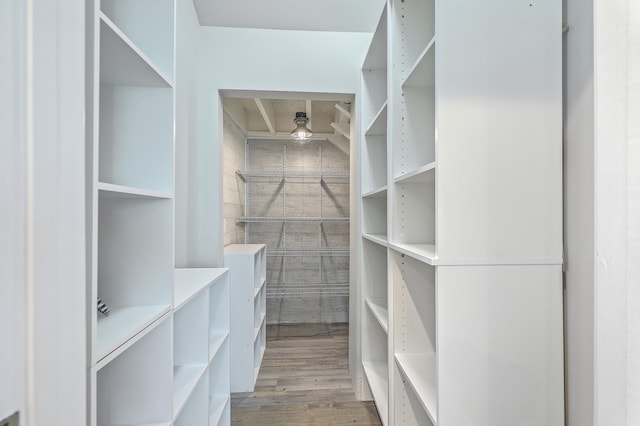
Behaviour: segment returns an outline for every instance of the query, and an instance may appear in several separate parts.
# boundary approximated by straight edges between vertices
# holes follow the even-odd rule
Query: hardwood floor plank
[[[281,324],[267,326],[267,345],[254,392],[231,394],[231,420],[234,425],[272,425],[276,426],[327,425],[381,425],[375,406],[372,402],[356,401],[348,371],[348,324]]]

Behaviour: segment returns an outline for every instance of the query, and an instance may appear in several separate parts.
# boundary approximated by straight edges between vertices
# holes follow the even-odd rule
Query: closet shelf
[[[437,396],[436,373],[436,355],[432,353],[397,353],[395,356],[397,364],[410,386],[418,397],[424,409],[435,426],[437,423]]]
[[[436,265],[437,263],[436,249],[434,244],[408,243],[389,243],[389,247],[401,253],[409,256],[424,263],[431,265]]]
[[[228,339],[229,335],[229,331],[211,331],[209,338],[209,361],[213,360],[218,354],[220,350]]]
[[[244,216],[236,218],[236,223],[274,223],[297,222],[312,222],[319,223],[340,222],[344,222],[348,223],[350,219],[347,217],[251,217]]]
[[[430,163],[416,169],[410,171],[394,178],[395,183],[435,183],[435,173],[436,165],[435,161]]]
[[[171,199],[172,197],[171,193],[166,192],[120,185],[102,182],[98,182],[96,186],[101,195],[105,197],[136,198],[146,197],[150,198]]]
[[[377,234],[365,233],[367,234],[362,234],[362,237],[372,242],[386,247],[388,244],[387,235],[385,234]]]
[[[403,88],[412,87],[435,87],[435,35],[425,48],[407,74],[407,77],[402,85]]]
[[[111,306],[111,313],[106,317],[99,314],[97,325],[96,361],[99,361],[121,346],[129,346],[144,336],[143,331],[150,331],[149,326],[164,316],[170,309],[170,305],[144,305],[142,306]]]
[[[349,282],[339,283],[304,283],[304,284],[292,282],[280,283],[268,283],[267,288],[267,297],[278,297],[297,296],[295,297],[310,295],[328,295],[341,296],[349,294]]]
[[[376,406],[379,411],[380,417],[385,424],[387,423],[383,420],[388,418],[389,402],[389,374],[387,361],[363,361],[362,365],[374,399]]]
[[[338,172],[324,171],[320,172],[290,171],[253,171],[237,170],[236,173],[243,181],[258,181],[265,180],[269,181],[274,180],[280,181],[285,180],[289,181],[302,179],[310,183],[316,183],[320,181],[334,180],[345,183],[349,183],[349,174],[345,172]]]
[[[104,13],[100,12],[101,28],[100,47],[101,51],[100,80],[102,84],[128,86],[173,87],[173,82],[137,47]]]
[[[275,257],[292,256],[296,257],[307,256],[349,256],[350,252],[349,248],[323,248],[301,249],[285,248],[283,249],[272,249],[267,252],[267,257]]]
[[[182,366],[174,366],[174,391],[173,410],[174,418],[178,417],[192,393],[196,385],[202,377],[206,370],[207,366],[205,365],[186,365]]]
[[[386,306],[387,302],[385,298],[367,298],[366,303],[367,307],[374,316],[386,334],[388,334],[389,321],[388,316],[388,310]]]
[[[210,284],[216,281],[225,274],[229,270],[226,268],[179,268],[174,270],[174,310],[177,310],[203,290],[207,289]]]
[[[376,114],[367,128],[365,132],[365,136],[386,136],[387,132],[387,110],[388,102],[389,101],[385,100],[379,111]]]
[[[209,414],[210,412],[209,423],[211,425],[218,425],[221,419],[225,409],[230,401],[229,396],[224,395],[222,396],[214,396],[210,397],[209,404]]]
[[[383,185],[385,186],[382,186],[366,192],[362,194],[362,198],[379,198],[386,197],[387,195],[387,185]]]

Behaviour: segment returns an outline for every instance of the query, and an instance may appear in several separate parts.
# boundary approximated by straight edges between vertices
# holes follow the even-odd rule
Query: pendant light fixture
[[[297,112],[293,121],[296,123],[297,127],[290,133],[290,137],[296,142],[302,144],[306,143],[310,140],[314,133],[305,126],[309,120],[307,117],[305,112]]]

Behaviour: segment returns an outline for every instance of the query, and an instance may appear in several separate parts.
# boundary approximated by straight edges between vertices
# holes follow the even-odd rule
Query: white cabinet
[[[233,308],[231,312],[231,392],[248,392],[253,391],[266,346],[266,244],[233,244],[225,247],[224,261],[226,267],[230,269],[231,283],[231,304]]]
[[[563,424],[562,275],[561,6],[553,4],[452,0],[388,0],[362,69],[361,216],[362,235],[361,304],[363,380],[385,424],[436,425]]]

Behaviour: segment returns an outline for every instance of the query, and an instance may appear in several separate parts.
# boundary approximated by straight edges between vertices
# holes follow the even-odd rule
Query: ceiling
[[[193,0],[201,25],[210,26],[290,30],[353,32],[373,32],[383,7],[385,0],[207,0]]]
[[[351,106],[350,101],[338,98],[334,99],[311,99],[307,98],[287,99],[256,97],[224,97],[223,104],[225,114],[240,130],[248,138],[274,139],[289,138],[289,134],[295,127],[294,118],[296,112],[306,112],[309,119],[307,126],[314,132],[314,139],[322,139],[329,140],[345,152],[349,150],[350,114]]]
[[[200,0],[193,0],[201,25],[208,26],[285,30],[351,32],[373,33],[386,0]],[[260,138],[286,138],[295,127],[293,120],[296,112],[305,111],[310,119],[308,126],[316,133],[314,139],[325,139],[330,141],[348,154],[349,149],[350,97],[340,96],[332,97],[327,95],[299,96],[289,93],[258,93],[226,94],[224,100],[224,110],[226,115],[247,137]]]

